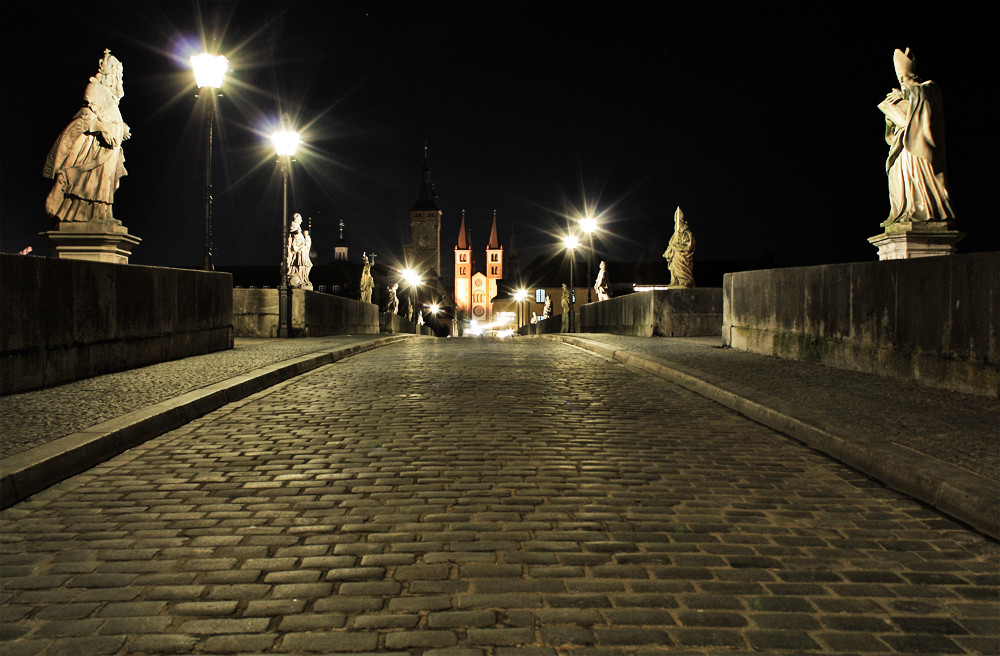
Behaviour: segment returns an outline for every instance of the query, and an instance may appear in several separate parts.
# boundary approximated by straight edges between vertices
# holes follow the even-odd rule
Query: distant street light
[[[587,266],[587,302],[590,303],[592,299],[591,294],[592,280],[591,276],[593,253],[593,234],[598,228],[598,224],[596,219],[591,217],[585,217],[580,219],[580,224],[581,228],[588,236],[589,240],[589,244]]]
[[[574,270],[575,250],[579,245],[579,239],[573,235],[569,235],[563,238],[563,243],[570,253],[570,282],[569,289],[570,293],[569,302],[569,330],[571,333],[575,332],[574,325],[574,299],[575,295],[574,284]]]
[[[203,269],[209,271],[214,270],[212,254],[212,205],[213,195],[211,179],[212,165],[212,135],[217,94],[216,90],[220,88],[229,63],[227,58],[221,55],[204,54],[192,56],[190,60],[195,76],[197,87],[206,90],[201,93],[205,114],[206,132],[205,203],[205,228],[203,252]]]
[[[288,228],[288,180],[290,173],[291,162],[300,140],[298,133],[287,129],[283,121],[282,130],[273,134],[272,139],[282,174],[283,184],[282,243],[282,255],[280,272],[279,293],[278,337],[283,338],[291,337],[291,309],[289,301],[287,248]]]
[[[420,277],[413,269],[408,268],[401,271],[401,273],[409,289],[409,300],[410,308],[416,308],[415,299],[414,288],[423,283]]]

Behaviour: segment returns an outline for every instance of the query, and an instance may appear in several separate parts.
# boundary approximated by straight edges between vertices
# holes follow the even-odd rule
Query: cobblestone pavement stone
[[[562,654],[901,654],[1000,653],[1000,545],[759,424],[655,376],[638,373],[578,349],[542,340],[489,341],[407,340],[340,361],[226,406],[0,512],[0,604],[3,654],[278,654],[389,653],[425,656],[523,656]]]
[[[837,425],[850,434],[878,436],[1000,482],[1000,399],[954,392],[887,377],[722,348],[719,338],[651,338],[601,334],[579,334],[581,338],[703,373],[723,381],[737,381],[747,396],[765,399],[772,406],[777,399],[795,416],[808,418],[818,424]]]
[[[373,340],[378,335],[358,335],[288,340],[236,339],[233,349],[148,366],[72,382],[59,386],[0,397],[0,457],[7,457],[107,420],[112,419],[205,386],[256,370],[262,367],[327,348],[344,347]],[[99,398],[97,403],[88,401]]]

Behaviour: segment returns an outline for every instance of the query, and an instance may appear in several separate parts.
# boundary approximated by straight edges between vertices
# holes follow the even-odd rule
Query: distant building
[[[411,241],[403,247],[405,265],[414,270],[422,277],[426,279],[439,277],[441,271],[440,258],[440,234],[442,213],[436,204],[437,196],[430,181],[431,172],[428,165],[425,147],[423,177],[417,201],[409,212]]]
[[[345,225],[342,218],[339,223],[339,237],[334,246],[334,261],[348,261],[348,247],[344,235],[344,229]]]
[[[493,313],[493,300],[497,295],[499,282],[503,277],[503,247],[499,244],[495,210],[490,237],[486,247],[486,260],[485,271],[477,271],[470,236],[466,227],[464,209],[460,229],[454,252],[454,300],[457,312],[462,318],[485,322],[491,321]]]

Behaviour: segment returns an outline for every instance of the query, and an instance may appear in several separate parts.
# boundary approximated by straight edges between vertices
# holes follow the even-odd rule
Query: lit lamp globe
[[[293,157],[300,141],[299,132],[283,130],[272,134],[272,142],[276,152],[279,157]]]
[[[212,55],[204,52],[203,54],[192,56],[190,60],[195,76],[198,88],[208,87],[213,88],[220,88],[229,65],[229,60],[225,57],[221,55]]]
[[[580,243],[578,238],[574,235],[570,235],[563,238],[563,242],[566,248],[572,250],[578,247]]]
[[[598,228],[597,220],[591,217],[585,217],[580,219],[580,225],[582,230],[586,233],[590,234],[597,230]]]

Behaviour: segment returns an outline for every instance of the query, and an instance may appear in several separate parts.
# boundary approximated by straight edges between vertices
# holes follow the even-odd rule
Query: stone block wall
[[[634,293],[580,306],[579,313],[582,332],[594,332],[641,336],[657,336],[678,337],[719,335],[722,328],[723,298],[722,288],[695,288],[691,289],[675,289]]]
[[[93,376],[230,348],[233,343],[232,279],[230,274],[77,260],[0,254],[0,393],[6,394],[45,387]]]
[[[724,293],[723,343],[733,348],[917,381],[927,385],[991,396],[997,396],[1000,325],[1000,253],[973,254],[732,273],[725,276]]]
[[[376,305],[355,300],[309,290],[291,289],[290,294],[293,336],[321,336],[345,334],[377,334],[379,330],[379,313]],[[236,337],[276,337],[278,324],[278,289],[234,289],[232,293],[234,315],[233,320]]]

